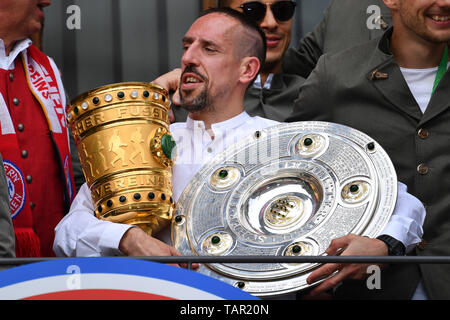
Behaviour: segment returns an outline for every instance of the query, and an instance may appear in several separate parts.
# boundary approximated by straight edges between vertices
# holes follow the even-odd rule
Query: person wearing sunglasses
[[[277,121],[284,121],[292,111],[293,102],[297,97],[299,88],[304,82],[304,78],[295,74],[282,73],[282,63],[283,57],[290,44],[293,19],[297,3],[293,1],[277,0],[252,1],[246,0],[218,0],[218,7],[223,8],[231,8],[241,12],[250,20],[256,22],[265,34],[267,47],[266,60],[260,71],[259,75],[252,85],[247,89],[244,102],[245,111],[252,116],[258,116]],[[173,110],[175,118],[174,122],[185,121],[187,117],[187,112],[182,108],[176,105],[175,99]]]
[[[267,46],[266,61],[262,67],[259,75],[254,84],[248,88],[245,98],[245,109],[249,114],[256,115],[278,121],[285,121],[292,109],[293,103],[297,96],[298,90],[304,82],[304,78],[294,74],[287,74],[282,71],[282,63],[284,55],[290,44],[293,20],[297,3],[293,1],[279,0],[262,0],[258,1],[240,0],[219,0],[219,6],[226,6],[241,12],[248,18],[256,22],[265,34]]]
[[[241,12],[247,17],[257,22],[266,35],[267,47],[267,52],[265,65],[262,68],[260,75],[263,86],[270,74],[275,74],[281,72],[283,56],[290,44],[293,18],[295,10],[296,2],[285,0],[245,1],[239,0],[233,0],[231,1],[226,1],[228,6]]]

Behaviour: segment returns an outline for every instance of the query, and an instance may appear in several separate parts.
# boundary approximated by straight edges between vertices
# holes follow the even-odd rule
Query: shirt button
[[[17,129],[19,130],[17,131],[23,132],[24,130],[24,125],[22,124],[18,124]]]
[[[429,171],[429,167],[425,164],[420,164],[417,168],[418,173],[422,175],[426,175]]]
[[[32,180],[32,176],[31,175],[27,175],[26,178],[26,182],[29,184],[31,184]]]
[[[422,139],[427,139],[429,136],[429,131],[425,129],[419,129],[418,132],[418,136]]]
[[[26,150],[22,150],[21,153],[22,158],[27,158],[28,156],[28,151]]]
[[[17,106],[20,104],[20,100],[17,98],[13,98],[13,104]]]
[[[34,202],[30,202],[30,205],[31,209],[34,209],[36,205],[35,204]]]
[[[207,150],[208,153],[212,153],[213,151],[214,150],[210,147],[208,147]]]
[[[11,71],[11,73],[9,73],[9,80],[12,82],[14,79],[14,75]]]

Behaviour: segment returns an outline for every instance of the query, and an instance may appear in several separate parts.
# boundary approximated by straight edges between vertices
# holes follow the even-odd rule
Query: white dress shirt
[[[237,116],[224,122],[213,124],[210,130],[206,130],[203,121],[196,121],[189,118],[185,123],[175,123],[170,126],[170,130],[177,144],[177,159],[173,169],[173,197],[176,202],[185,187],[204,164],[208,163],[214,156],[233,144],[259,130],[278,124],[278,122],[258,117],[251,117],[244,112]],[[89,188],[84,183],[72,204],[69,214],[55,227],[55,235],[54,250],[57,256],[87,256],[120,255],[118,248],[122,236],[130,226],[98,220],[94,215],[94,206]],[[389,222],[381,234],[387,234],[404,243],[407,248],[413,247],[417,243],[421,241],[423,221],[425,217],[425,210],[421,202],[408,193],[404,184],[399,183],[397,205]],[[161,238],[167,242],[167,233],[163,233]]]

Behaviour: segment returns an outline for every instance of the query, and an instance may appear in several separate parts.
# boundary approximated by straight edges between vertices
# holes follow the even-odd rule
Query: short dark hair
[[[223,14],[232,18],[238,21],[244,29],[248,30],[252,36],[248,36],[244,41],[239,41],[235,44],[240,46],[240,51],[246,56],[252,56],[257,57],[260,62],[260,68],[264,65],[266,57],[266,52],[267,48],[266,37],[264,33],[260,27],[253,20],[249,19],[239,11],[232,9],[228,7],[221,7],[217,8],[211,8],[204,11],[200,15],[200,17],[210,14],[215,13]],[[260,36],[255,37],[255,34]]]

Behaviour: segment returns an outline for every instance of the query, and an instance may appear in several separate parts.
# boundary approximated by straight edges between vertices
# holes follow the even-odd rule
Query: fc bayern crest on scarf
[[[11,217],[14,218],[18,215],[23,208],[25,203],[26,198],[25,187],[25,183],[23,175],[18,167],[13,163],[9,161],[4,160],[4,165],[8,187],[8,192],[10,201],[11,213]]]

